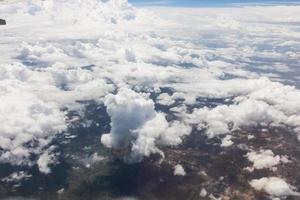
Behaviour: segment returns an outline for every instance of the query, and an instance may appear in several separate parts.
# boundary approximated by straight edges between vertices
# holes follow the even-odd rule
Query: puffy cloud
[[[279,83],[274,83],[266,79],[258,79],[251,83],[246,80],[246,84],[239,88],[245,87],[241,91],[236,90],[236,96],[233,100],[233,103],[229,105],[221,105],[211,108],[207,107],[196,109],[195,108],[193,113],[189,115],[189,119],[190,123],[199,124],[199,129],[203,129],[203,121],[206,125],[208,137],[214,137],[221,134],[226,134],[244,127],[255,127],[259,125],[268,127],[271,126],[280,126],[284,125],[294,127],[296,131],[300,126],[298,119],[299,117],[299,104],[296,103],[297,100],[300,100],[299,91],[292,87],[283,85]],[[232,94],[231,91],[228,95]]]
[[[175,103],[175,100],[172,99],[172,95],[171,97],[170,95],[166,93],[161,93],[163,94],[160,94],[157,98],[156,102],[162,105],[170,106],[171,105]]]
[[[258,190],[262,190],[268,193],[269,195],[277,197],[290,196],[290,195],[295,196],[299,196],[300,194],[297,192],[295,192],[295,187],[290,185],[283,180],[279,178],[275,177],[268,177],[270,178],[265,177],[260,179],[255,179],[251,181],[250,180],[250,184],[254,189]]]
[[[53,152],[55,148],[56,147],[52,146],[51,147],[41,154],[38,160],[37,159],[37,164],[41,173],[48,174],[51,172],[50,166],[48,165],[55,164],[56,164],[57,161],[56,158],[57,155]]]
[[[0,161],[18,165],[38,165],[41,172],[46,173],[50,172],[49,164],[54,164],[56,155],[47,150],[50,143],[55,136],[67,129],[67,121],[63,109],[78,109],[78,101],[89,100],[101,101],[103,96],[114,89],[112,85],[107,83],[108,78],[95,75],[89,66],[92,64],[82,59],[88,57],[90,61],[103,55],[93,55],[99,51],[99,46],[84,42],[74,43],[67,39],[82,37],[91,39],[91,34],[81,35],[89,28],[102,25],[113,26],[117,23],[128,22],[136,18],[138,11],[123,0],[114,1],[67,1],[52,0],[44,2],[18,2],[2,6],[0,8],[11,21],[17,22],[24,19],[22,23],[34,25],[26,30],[9,30],[19,35],[18,46],[12,43],[0,49],[1,55],[0,80],[0,119],[3,124],[0,129]],[[42,34],[32,39],[33,32]],[[110,38],[104,30],[100,32]],[[43,22],[47,22],[47,31]],[[64,34],[71,31],[75,34]],[[59,37],[61,42],[56,41]]]
[[[36,154],[50,142],[53,135],[66,129],[65,118],[64,113],[62,112],[57,104],[44,101],[33,94],[19,89],[10,87],[9,82],[1,82],[0,87],[5,90],[0,91],[0,119],[2,123],[0,130],[0,146],[3,151],[0,156],[0,160],[3,162],[8,162],[16,164],[23,164],[30,163],[29,157],[33,154]],[[35,147],[30,147],[29,143],[35,143]]]
[[[199,195],[201,196],[199,197],[206,197],[208,193],[207,192],[205,188],[202,188]]]
[[[246,154],[246,156],[251,163],[252,161],[253,165],[252,170],[255,169],[271,168],[281,163],[285,163],[289,162],[287,156],[284,156],[276,155],[276,157],[272,151],[273,150],[261,150],[258,152],[250,152]]]
[[[185,176],[186,174],[186,173],[182,165],[178,164],[175,166],[174,167],[174,175],[179,176]]]
[[[82,25],[88,20],[89,23],[103,21],[109,21],[114,24],[118,22],[118,20],[130,20],[135,18],[135,9],[128,4],[126,0],[118,0],[102,1],[91,0],[87,2],[82,0],[68,1],[51,0],[46,2],[30,2],[25,3],[25,6],[21,4],[18,10],[19,12],[23,12],[24,15],[32,15],[41,17],[48,14],[56,14],[52,18],[55,22],[60,23],[78,24]],[[79,12],[74,12],[75,9]]]
[[[228,136],[225,136],[222,140],[221,146],[224,147],[228,147],[232,145],[233,145],[233,141],[231,140],[232,136],[230,135],[226,135]]]
[[[140,161],[143,157],[147,157],[155,153],[164,154],[156,145],[176,145],[182,142],[181,137],[190,133],[191,128],[177,121],[170,123],[166,120],[164,114],[156,112],[154,106],[154,102],[145,94],[136,93],[132,90],[125,88],[121,88],[116,95],[110,94],[105,98],[105,104],[107,108],[107,111],[111,118],[111,133],[102,135],[101,141],[106,147],[119,149],[122,148],[131,148],[128,160],[133,162]]]
[[[119,90],[117,95],[109,94],[105,99],[105,104],[108,113],[111,117],[111,134],[103,135],[101,140],[103,144],[111,148],[124,147],[128,146],[133,136],[132,131],[144,125],[144,123],[154,118],[155,118],[156,114],[152,100],[146,98],[146,94],[139,94],[129,89],[123,89]]]

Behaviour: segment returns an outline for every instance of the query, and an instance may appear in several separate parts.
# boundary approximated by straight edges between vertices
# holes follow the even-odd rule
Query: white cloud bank
[[[37,1],[33,0],[0,7],[0,12],[9,24],[1,27],[0,72],[0,161],[18,165],[29,165],[38,164],[42,172],[48,173],[51,159],[45,154],[53,137],[67,129],[68,123],[64,109],[77,110],[77,101],[94,100],[100,103],[104,102],[112,121],[110,133],[102,137],[102,143],[111,148],[129,148],[128,160],[137,161],[154,153],[162,153],[159,146],[177,145],[182,142],[182,137],[188,134],[194,125],[201,129],[206,128],[209,137],[225,135],[224,146],[230,146],[230,132],[248,126],[290,126],[299,132],[300,122],[300,93],[298,89],[274,81],[282,81],[281,72],[296,72],[293,67],[299,59],[299,31],[293,25],[299,18],[300,7],[279,7],[231,8],[215,10],[206,9],[196,10],[183,9],[177,10],[169,9],[159,12],[164,20],[148,12],[132,7],[124,0],[99,1],[95,0],[57,0]],[[155,111],[153,102],[144,92],[160,92],[161,88],[168,88],[175,93],[159,95],[155,103],[172,107],[181,121],[167,121],[164,113]],[[199,106],[198,97],[233,99],[232,105],[220,103],[214,107]],[[196,106],[192,113],[187,111],[186,106]],[[37,160],[29,160],[30,155],[37,155]],[[173,105],[177,100],[183,102],[178,106]],[[269,73],[260,72],[269,69]],[[110,94],[116,90],[118,94]]]
[[[0,91],[0,119],[1,123],[0,132],[0,148],[3,150],[0,156],[0,160],[16,164],[30,164],[29,158],[33,152],[33,154],[40,151],[51,141],[53,134],[61,132],[66,129],[65,119],[65,115],[55,103],[44,101],[33,94],[13,85],[18,84],[18,80],[4,80],[0,82],[1,93]],[[22,86],[26,89],[26,84]]]
[[[236,85],[229,86],[232,84],[240,84],[235,81],[237,80],[219,82],[224,86],[218,85],[208,87],[213,90],[218,90],[222,88],[229,90],[225,96],[234,96],[234,103],[230,105],[221,105],[214,108],[203,107],[205,108],[194,109],[193,113],[189,115],[190,119],[190,123],[198,124],[199,129],[203,129],[202,122],[206,123],[205,128],[207,128],[207,133],[209,137],[214,137],[222,134],[226,134],[244,127],[255,127],[259,125],[268,127],[285,126],[295,127],[295,131],[298,131],[300,124],[300,104],[296,102],[300,101],[300,92],[293,87],[289,86],[285,86],[279,83],[274,83],[267,79],[261,78],[262,79],[242,81],[243,85]],[[228,125],[232,123],[232,127]]]

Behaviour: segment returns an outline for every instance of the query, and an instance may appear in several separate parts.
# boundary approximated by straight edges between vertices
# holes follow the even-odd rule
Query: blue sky
[[[179,6],[191,7],[195,7],[202,6],[200,7],[210,6],[227,6],[231,5],[248,4],[299,4],[300,0],[290,0],[286,1],[282,0],[130,0],[128,1],[137,6],[176,6],[181,7]]]

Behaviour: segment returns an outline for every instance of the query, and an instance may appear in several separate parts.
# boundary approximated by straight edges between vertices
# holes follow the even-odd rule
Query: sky
[[[290,0],[286,1],[282,0],[130,0],[128,1],[137,6],[162,6],[189,7],[201,7],[222,6],[239,5],[244,4],[299,4],[300,0]]]

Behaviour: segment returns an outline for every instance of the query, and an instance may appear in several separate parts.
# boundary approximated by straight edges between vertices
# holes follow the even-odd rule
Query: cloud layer
[[[56,162],[51,150],[51,141],[57,134],[65,132],[71,122],[66,118],[68,110],[78,110],[82,106],[80,102],[92,100],[105,107],[111,119],[111,131],[102,137],[101,141],[105,146],[115,149],[126,149],[125,159],[132,162],[140,161],[154,153],[163,154],[160,147],[180,144],[185,136],[190,134],[192,127],[205,132],[209,138],[223,137],[223,148],[234,145],[231,135],[235,132],[246,127],[288,127],[298,134],[300,126],[300,100],[299,81],[294,77],[299,77],[300,42],[299,31],[296,26],[299,19],[300,6],[226,8],[206,9],[157,9],[152,12],[134,8],[124,0],[96,1],[70,0],[50,0],[46,1],[31,1],[1,6],[0,11],[9,23],[0,33],[1,40],[0,83],[0,161],[17,165],[38,165],[42,173],[50,173],[50,165]],[[158,111],[158,107],[170,108],[170,112]],[[170,113],[176,117],[169,119],[165,117]],[[34,154],[36,159],[29,159]]]

